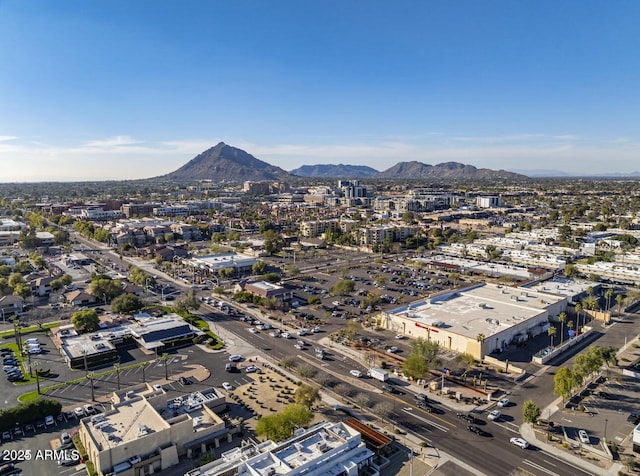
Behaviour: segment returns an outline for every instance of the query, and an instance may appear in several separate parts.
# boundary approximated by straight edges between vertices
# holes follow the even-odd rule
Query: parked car
[[[503,398],[499,400],[497,404],[498,407],[505,407],[509,406],[510,403],[508,398]]]
[[[588,434],[585,430],[581,429],[582,430],[578,430],[578,437],[581,443],[582,442],[584,444],[590,444],[590,438]]]
[[[244,358],[240,355],[231,355],[228,360],[231,362],[238,362],[242,360]]]
[[[640,413],[632,412],[627,418],[627,422],[636,425],[639,423],[640,423]]]
[[[76,407],[74,410],[75,415],[79,418],[81,418],[85,416],[85,413],[82,407]]]
[[[523,449],[525,449],[529,447],[529,443],[525,440],[523,438],[513,437],[511,438],[510,439],[510,443],[520,447]]]
[[[228,382],[224,382],[223,381],[222,386],[225,390],[230,391],[234,390],[235,388],[233,385]]]
[[[245,370],[246,373],[254,373],[259,371],[258,367],[251,365],[252,366],[248,366]]]
[[[501,416],[501,412],[497,410],[490,411],[487,418],[492,421],[494,421],[500,418]]]
[[[398,350],[398,348],[394,346],[392,346],[387,349],[388,354],[389,353],[396,353]]]
[[[62,444],[67,444],[71,442],[72,441],[69,433],[65,432],[64,431],[61,435],[60,439]]]
[[[54,417],[49,415],[50,416],[46,416],[44,422],[46,426],[50,426],[55,424],[55,420]]]
[[[87,404],[83,407],[85,415],[90,415],[94,413],[95,413],[95,409],[92,405],[88,404]]]

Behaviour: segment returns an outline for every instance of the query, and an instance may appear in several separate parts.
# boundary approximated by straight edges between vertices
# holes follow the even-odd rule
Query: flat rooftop
[[[502,275],[513,276],[529,280],[530,274],[527,267],[512,265],[504,265],[485,262],[467,258],[457,258],[449,256],[439,255],[435,255],[429,258],[418,258],[417,261],[421,261],[426,263],[435,262],[459,266],[463,272],[468,271],[490,275]]]
[[[588,287],[593,287],[599,284],[584,280],[577,280],[565,278],[554,278],[546,281],[524,286],[521,288],[537,292],[562,296],[570,299],[587,291]]]
[[[170,426],[144,398],[135,398],[122,401],[113,411],[85,419],[87,430],[102,449],[115,447],[165,429]]]
[[[541,314],[545,312],[547,307],[560,301],[565,298],[548,294],[538,293],[522,289],[495,285],[485,284],[453,292],[445,293],[399,307],[387,313],[401,316],[430,327],[439,327],[451,332],[473,338],[481,333],[488,337]]]
[[[92,334],[72,335],[67,338],[64,334],[60,334],[62,350],[72,359],[81,357],[84,355],[90,356],[104,352],[109,352],[115,349],[115,347],[104,334]]]
[[[235,265],[240,266],[250,266],[257,261],[257,259],[248,255],[232,253],[225,253],[220,254],[194,257],[186,261],[189,261],[197,266],[200,265],[215,269],[227,267]]]

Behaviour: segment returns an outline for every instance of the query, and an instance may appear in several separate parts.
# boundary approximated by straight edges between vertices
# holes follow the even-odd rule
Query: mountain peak
[[[164,176],[165,179],[182,181],[189,180],[238,181],[247,181],[280,180],[290,175],[285,171],[258,159],[241,149],[220,142],[213,147],[206,150],[175,171]]]

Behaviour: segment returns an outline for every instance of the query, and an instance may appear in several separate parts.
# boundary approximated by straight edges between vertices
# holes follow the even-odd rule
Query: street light
[[[607,431],[607,427],[608,419],[605,419],[604,422],[604,436],[605,446],[606,444],[607,439],[606,437]]]

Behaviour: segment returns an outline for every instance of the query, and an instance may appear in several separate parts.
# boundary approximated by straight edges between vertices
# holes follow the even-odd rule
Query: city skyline
[[[513,2],[458,2],[454,5],[431,2],[324,2],[320,4],[245,2],[190,2],[187,6],[170,2],[60,2],[0,0],[0,6],[0,110],[0,162],[3,166],[2,181],[59,181],[149,178],[173,171],[219,141],[241,148],[258,158],[289,171],[302,165],[337,163],[367,165],[382,171],[399,162],[414,160],[429,164],[456,161],[482,168],[514,170],[553,170],[575,175],[637,172],[639,136],[636,45],[635,22],[640,6],[629,1],[603,5],[596,2],[537,2],[528,6]]]

